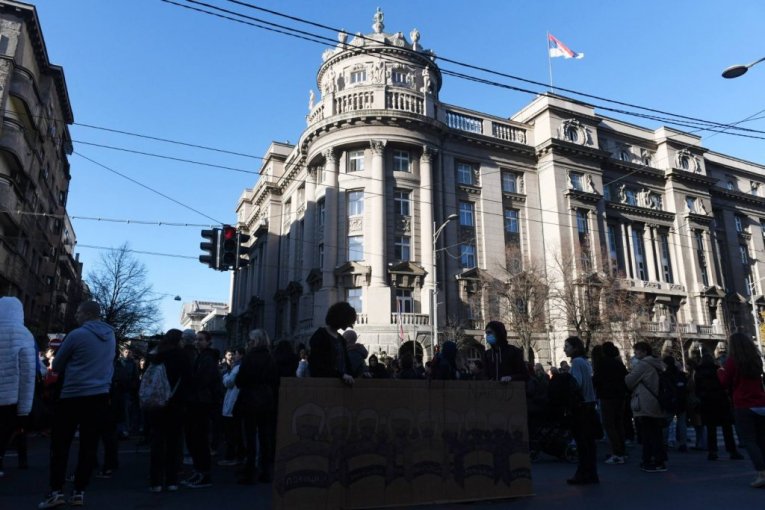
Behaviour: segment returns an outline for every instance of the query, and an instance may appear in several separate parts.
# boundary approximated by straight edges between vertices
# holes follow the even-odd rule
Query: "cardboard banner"
[[[493,381],[475,381],[357,380],[353,388],[345,387],[339,380],[288,378],[281,381],[272,508],[278,509],[347,509],[498,499],[532,495],[524,383],[501,384]]]

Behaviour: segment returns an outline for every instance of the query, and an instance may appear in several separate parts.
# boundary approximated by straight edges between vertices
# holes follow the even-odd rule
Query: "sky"
[[[552,59],[553,85],[607,98],[722,123],[736,122],[764,110],[765,63],[733,81],[720,78],[721,71],[730,65],[751,62],[765,56],[760,37],[765,1],[660,0],[590,1],[420,0],[286,1],[252,0],[255,4],[353,33],[371,33],[372,17],[378,5],[384,12],[385,32],[409,34],[415,26],[421,33],[420,43],[441,56],[540,82],[549,83],[546,32],[550,32],[574,51],[586,54],[582,60]],[[184,9],[158,0],[40,0],[35,2],[51,62],[63,66],[76,122],[263,157],[271,141],[296,142],[305,128],[309,91],[317,88],[315,78],[325,46]],[[74,125],[70,127],[76,153],[70,157],[72,179],[67,209],[70,215],[193,225],[188,227],[133,224],[77,219],[73,221],[85,275],[96,267],[103,250],[84,246],[117,247],[126,241],[132,250],[180,255],[193,259],[135,253],[148,269],[149,280],[161,298],[162,329],[178,327],[182,303],[197,300],[229,301],[230,274],[213,271],[198,261],[201,225],[236,222],[235,206],[243,190],[256,184],[259,159],[201,150]],[[533,99],[533,95],[447,77],[440,92],[441,101],[508,118]],[[764,140],[699,131],[704,147],[765,165]],[[206,0],[209,4],[334,38],[336,33],[282,19],[223,0]],[[107,145],[246,170],[239,172],[100,148],[82,142]],[[543,88],[444,64],[440,66],[543,92]],[[189,206],[185,208],[101,167],[84,156]],[[621,118],[652,129],[660,126],[656,122],[630,117]],[[765,118],[745,123],[748,128],[765,130]],[[608,103],[589,99],[596,107]],[[601,109],[598,113],[620,117]]]

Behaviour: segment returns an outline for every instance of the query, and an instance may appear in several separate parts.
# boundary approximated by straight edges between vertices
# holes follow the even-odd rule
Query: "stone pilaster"
[[[427,273],[424,279],[421,296],[421,312],[429,315],[431,307],[431,293],[435,284],[433,277],[434,273],[433,260],[433,249],[432,245],[433,239],[433,189],[432,166],[436,150],[428,146],[424,146],[420,162],[420,183],[419,196],[420,200],[419,215],[420,235],[419,244],[420,254],[418,258],[422,266],[426,269]]]

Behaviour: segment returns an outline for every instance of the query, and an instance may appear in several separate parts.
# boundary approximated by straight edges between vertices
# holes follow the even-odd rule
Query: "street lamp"
[[[729,79],[736,78],[746,73],[750,68],[759,63],[765,61],[765,57],[764,57],[749,64],[743,65],[737,65],[731,66],[725,69],[722,74],[723,77]]]
[[[755,291],[756,283],[765,280],[765,277],[758,280],[751,280],[746,282],[748,287],[750,299],[751,299],[753,321],[755,332],[755,336],[759,352],[761,357],[763,356],[762,346],[761,339],[759,323],[759,315],[757,310],[757,306],[755,300]]]
[[[458,214],[450,214],[447,218],[437,229],[434,221],[433,224],[434,232],[433,237],[432,268],[431,272],[434,286],[433,287],[432,295],[431,318],[432,350],[431,354],[434,355],[435,348],[438,344],[438,331],[437,327],[438,313],[438,301],[437,297],[438,291],[437,268],[437,252],[436,245],[438,238],[443,230],[449,222],[458,218]]]

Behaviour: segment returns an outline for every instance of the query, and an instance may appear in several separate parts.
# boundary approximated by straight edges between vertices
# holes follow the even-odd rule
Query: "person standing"
[[[660,383],[660,374],[665,369],[663,363],[652,355],[652,347],[647,342],[637,342],[633,348],[637,362],[633,369],[625,378],[626,386],[632,391],[631,408],[638,423],[643,447],[641,469],[647,472],[662,472],[667,470],[666,465],[667,457],[663,442],[662,430],[666,417],[658,399]]]
[[[325,325],[317,330],[310,339],[310,352],[308,360],[308,364],[311,377],[333,377],[340,378],[346,385],[353,385],[354,379],[350,372],[351,366],[345,340],[338,331],[352,327],[356,320],[356,311],[348,302],[339,302],[330,306],[325,317]]]
[[[194,473],[182,483],[190,488],[202,488],[211,486],[211,469],[212,459],[210,447],[210,437],[212,412],[217,411],[217,405],[221,405],[222,380],[218,367],[218,351],[211,347],[211,334],[206,331],[198,331],[195,342],[196,354],[192,366],[192,376],[191,387],[187,398],[185,432],[187,447],[193,461]]]
[[[16,297],[1,297],[0,303],[0,478],[4,477],[3,457],[15,429],[19,425],[20,418],[28,416],[31,412],[34,394],[37,362],[34,338],[30,331],[24,326],[24,316],[22,303]]]
[[[599,480],[597,470],[596,427],[599,423],[595,407],[596,397],[592,381],[592,367],[587,359],[584,345],[580,337],[572,336],[566,339],[564,345],[564,353],[571,358],[570,374],[575,379],[581,393],[581,401],[572,407],[572,427],[578,454],[578,466],[575,475],[566,482],[571,485],[598,484]]]
[[[489,347],[484,354],[483,366],[484,378],[501,382],[520,381],[525,381],[529,380],[529,373],[523,359],[523,352],[519,348],[508,343],[506,329],[503,323],[498,321],[490,321],[485,327],[485,338]]]
[[[218,462],[218,466],[234,466],[239,464],[244,449],[242,433],[242,420],[240,416],[234,416],[234,408],[240,391],[235,382],[242,360],[247,352],[244,348],[237,348],[236,350],[230,351],[233,355],[231,360],[230,367],[222,376],[223,384],[226,389],[222,409],[222,414],[224,429],[225,449],[224,458]]]
[[[182,436],[184,408],[189,389],[192,385],[192,372],[191,363],[182,347],[182,332],[176,328],[167,331],[155,349],[149,353],[150,364],[164,365],[169,386],[174,392],[164,407],[145,410],[150,432],[150,492],[161,492],[163,487],[170,492],[178,490],[178,475],[181,466],[182,448]]]
[[[736,333],[729,338],[729,354],[724,363],[717,373],[719,380],[723,387],[732,392],[736,426],[739,439],[744,445],[757,472],[757,477],[750,485],[754,488],[765,488],[765,392],[762,381],[763,361],[753,341],[744,334]]]
[[[624,419],[625,401],[627,392],[625,381],[627,370],[620,357],[618,348],[611,342],[605,342],[602,347],[602,357],[597,363],[593,362],[593,382],[596,393],[600,401],[603,423],[603,427],[607,435],[611,448],[611,455],[606,459],[606,464],[624,464],[626,455]]]
[[[733,416],[731,404],[726,391],[719,381],[717,374],[718,367],[714,358],[709,352],[702,353],[701,362],[694,373],[696,392],[700,400],[700,411],[702,422],[706,428],[707,440],[708,460],[713,461],[718,460],[717,430],[719,426],[722,430],[725,447],[731,460],[740,460],[744,457],[738,452],[733,432]]]
[[[109,393],[114,370],[113,362],[116,350],[116,341],[113,328],[100,320],[101,307],[96,301],[85,301],[78,307],[75,318],[80,327],[69,333],[62,344],[52,363],[52,369],[64,379],[59,399],[55,405],[51,444],[50,467],[50,490],[44,501],[37,506],[42,509],[58,507],[66,504],[63,491],[70,448],[75,432],[79,426],[79,451],[73,491],[68,503],[72,506],[84,506],[84,491],[87,486],[96,463],[97,446],[109,405]]]

